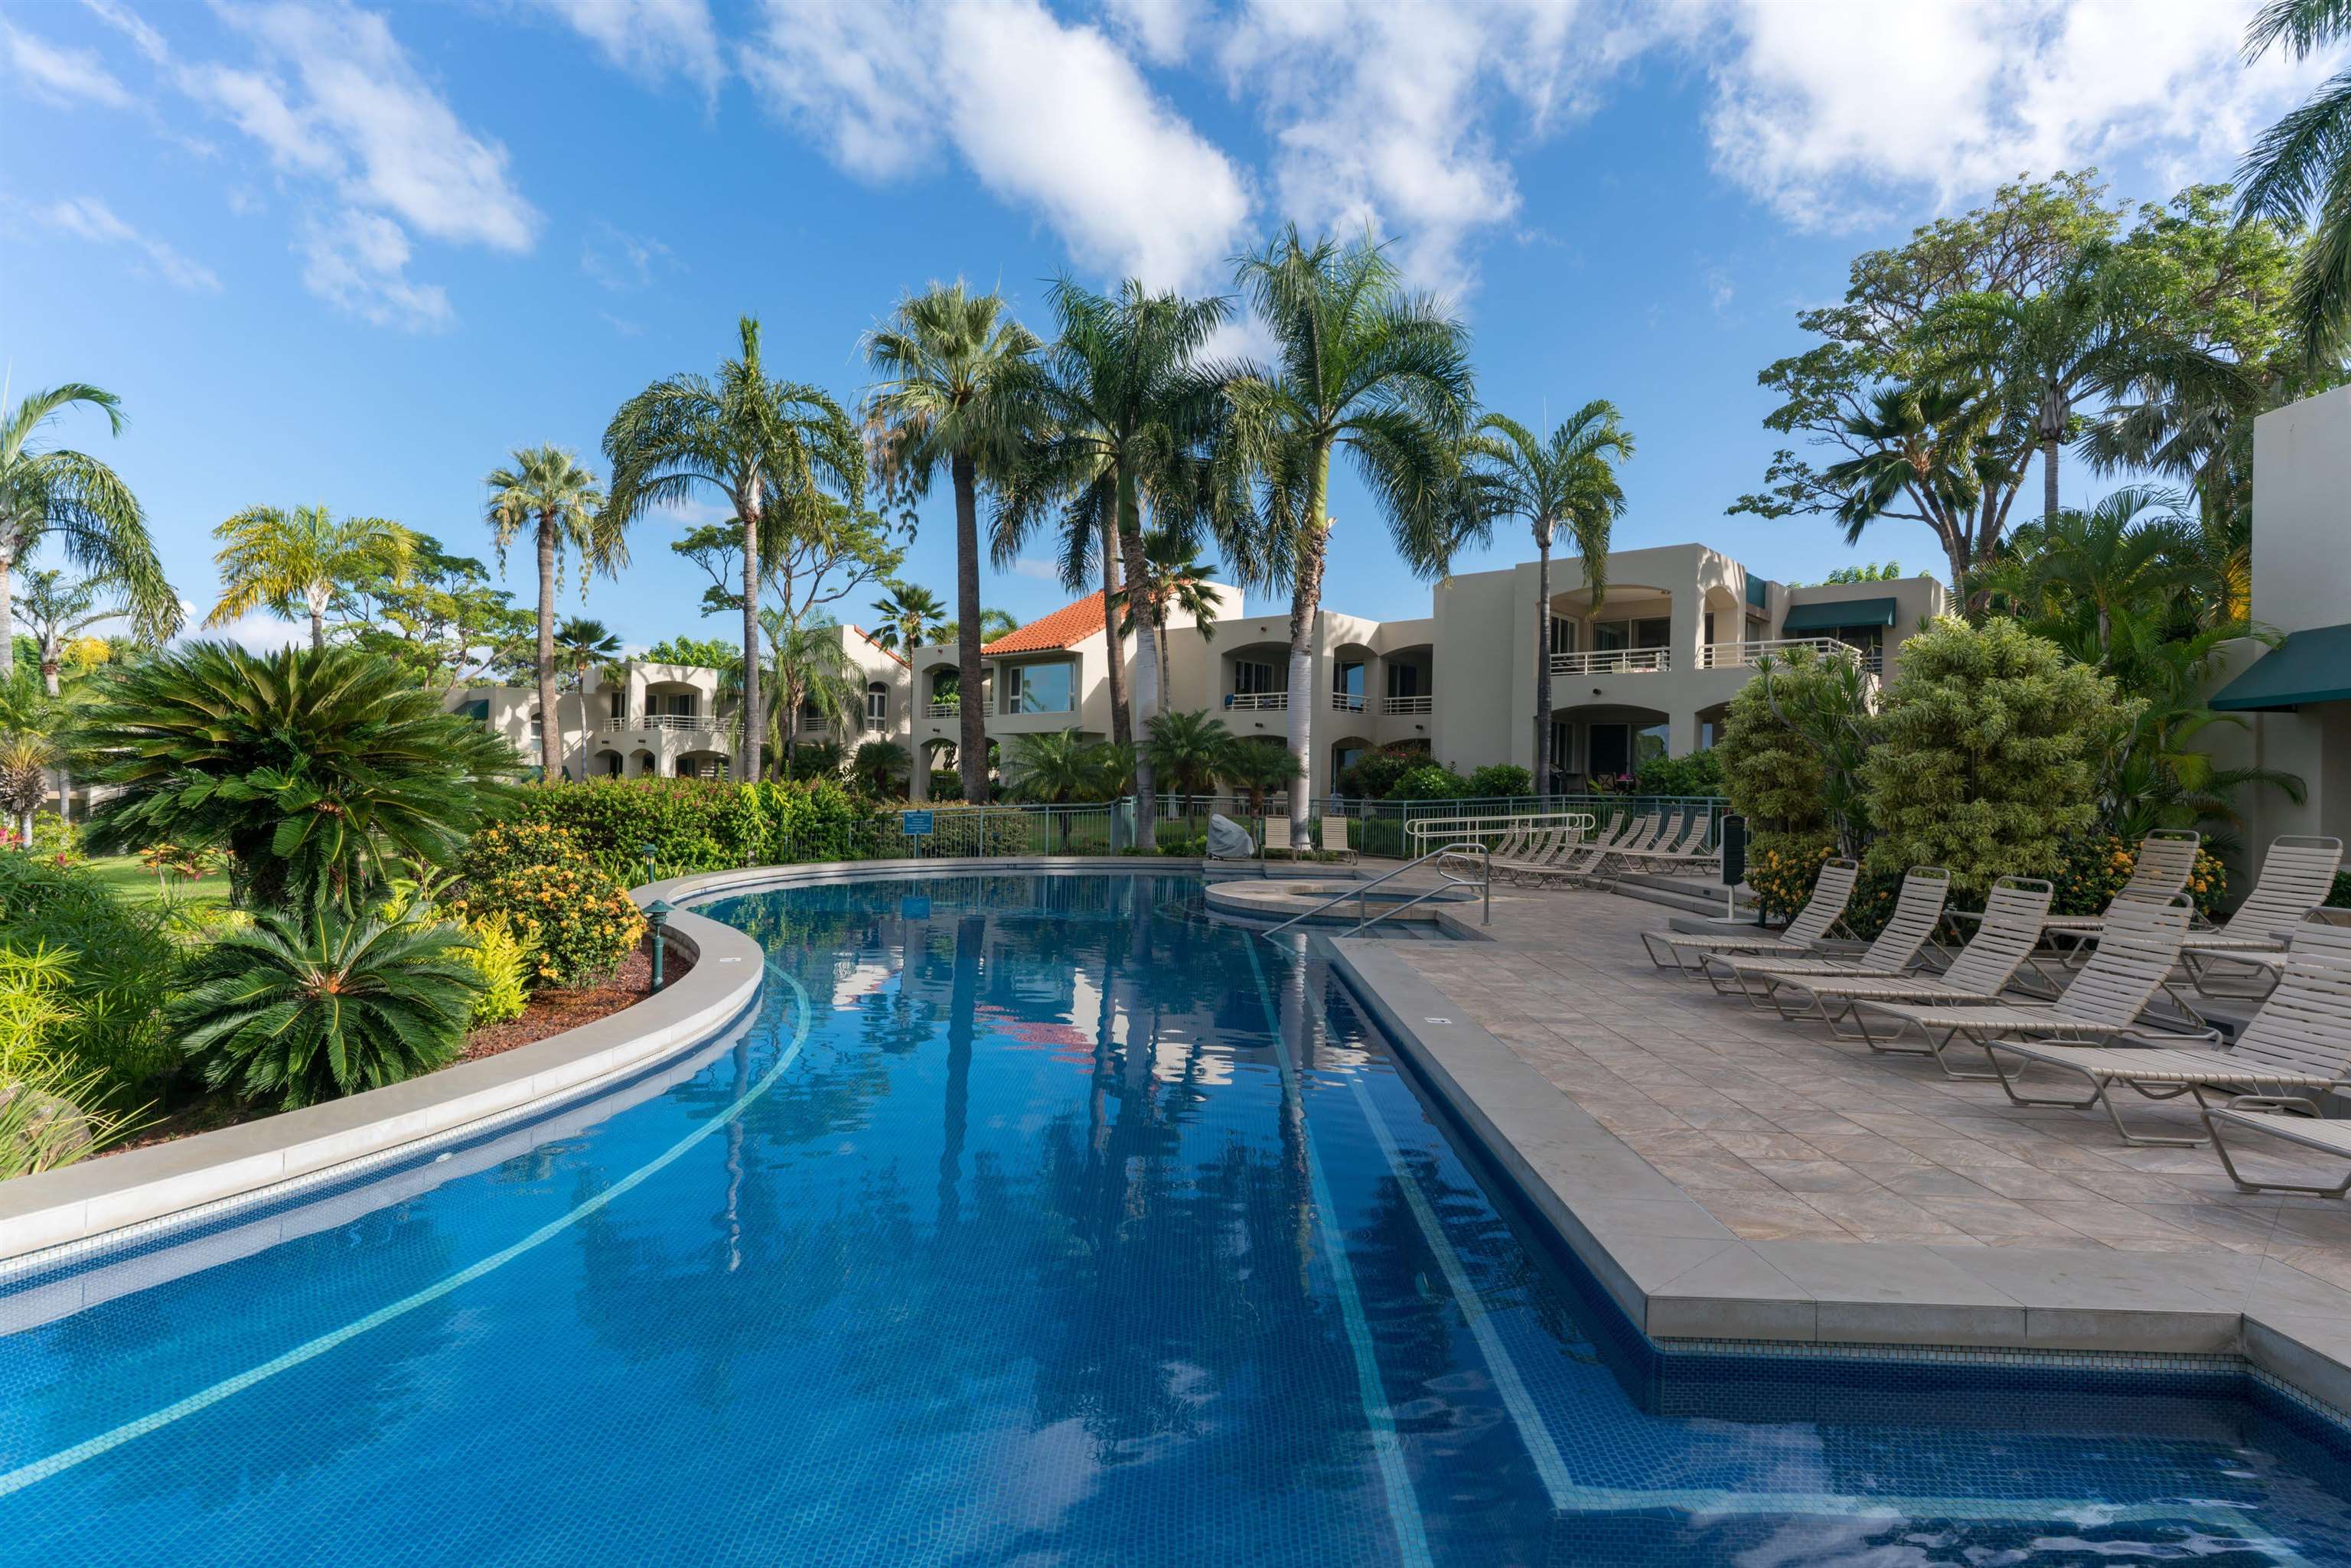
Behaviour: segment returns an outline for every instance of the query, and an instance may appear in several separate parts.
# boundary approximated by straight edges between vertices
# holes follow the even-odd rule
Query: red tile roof
[[[981,653],[989,656],[1032,652],[1068,649],[1106,627],[1104,596],[1099,591],[1031,622],[984,646]]]

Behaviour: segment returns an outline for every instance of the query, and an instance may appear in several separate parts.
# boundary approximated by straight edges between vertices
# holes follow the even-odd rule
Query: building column
[[[1694,709],[1670,713],[1668,718],[1668,756],[1682,757],[1696,749],[1698,721]]]

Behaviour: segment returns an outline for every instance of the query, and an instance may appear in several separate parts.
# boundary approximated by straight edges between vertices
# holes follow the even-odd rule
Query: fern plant
[[[322,909],[306,919],[264,913],[249,927],[223,934],[191,963],[192,986],[169,1009],[168,1021],[209,1083],[246,1101],[275,1100],[284,1110],[397,1082],[455,1060],[484,980],[466,950],[473,938],[455,925],[420,920],[348,920]]]

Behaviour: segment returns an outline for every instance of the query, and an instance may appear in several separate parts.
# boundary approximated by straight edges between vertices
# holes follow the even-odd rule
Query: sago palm
[[[159,643],[178,633],[183,621],[182,602],[164,575],[141,506],[127,484],[106,464],[76,449],[36,447],[35,435],[70,407],[83,404],[104,413],[113,434],[120,435],[125,420],[116,395],[87,383],[69,383],[32,393],[12,405],[0,381],[0,676],[13,669],[15,628],[11,599],[12,573],[45,541],[55,539],[72,566],[118,580],[135,631],[143,640]]]
[[[837,496],[862,508],[867,457],[856,430],[839,403],[817,386],[770,378],[763,366],[759,323],[747,316],[739,321],[739,354],[722,361],[715,377],[684,372],[653,383],[622,405],[604,432],[603,451],[613,467],[609,511],[622,528],[649,509],[684,502],[706,490],[725,499],[741,530],[742,699],[743,741],[737,776],[746,782],[759,778],[767,711],[762,700],[759,610],[763,559],[779,552],[785,538],[827,525]]]
[[[1259,499],[1254,528],[1276,538],[1290,597],[1288,748],[1299,766],[1291,789],[1291,813],[1304,815],[1313,704],[1302,699],[1311,683],[1311,641],[1319,609],[1327,544],[1330,470],[1334,453],[1350,454],[1406,566],[1422,577],[1444,572],[1458,532],[1458,448],[1475,401],[1467,329],[1435,300],[1407,293],[1395,265],[1367,238],[1342,246],[1326,237],[1308,246],[1293,225],[1259,253],[1238,258],[1238,280],[1277,355],[1270,367],[1245,369],[1227,383],[1228,419],[1220,454],[1223,467],[1253,482]]]
[[[1633,456],[1635,443],[1613,403],[1593,399],[1541,439],[1507,414],[1489,413],[1479,420],[1468,444],[1477,532],[1499,517],[1520,517],[1530,526],[1538,551],[1537,601],[1535,620],[1536,706],[1534,723],[1535,794],[1551,794],[1552,659],[1550,642],[1552,552],[1562,524],[1581,556],[1594,611],[1604,601],[1611,529],[1626,505],[1614,465]]]
[[[960,709],[958,762],[966,800],[987,799],[986,716],[977,699],[983,683],[977,489],[982,479],[996,480],[1018,465],[1023,444],[1039,424],[1037,338],[1011,318],[1001,294],[972,292],[960,281],[902,298],[890,319],[866,335],[863,350],[876,381],[863,401],[866,419],[876,434],[874,463],[891,494],[910,501],[926,495],[941,471],[950,478],[955,503],[959,689],[969,695]]]
[[[2311,223],[2294,285],[2292,307],[2305,353],[2315,362],[2336,353],[2351,319],[2351,69],[2338,72],[2260,138],[2240,165],[2239,211],[2242,216],[2266,215],[2289,224]],[[2351,35],[2351,0],[2272,0],[2253,17],[2243,51],[2249,63],[2278,46],[2297,61]]]
[[[492,532],[503,577],[508,546],[527,528],[531,531],[538,576],[537,638],[535,672],[541,724],[541,768],[549,779],[561,778],[563,740],[556,695],[556,600],[567,555],[577,558],[582,582],[598,570],[612,576],[626,562],[625,517],[608,507],[595,477],[569,451],[549,444],[516,450],[510,465],[493,469],[484,479],[489,492],[485,518]]]
[[[340,589],[358,580],[381,577],[402,581],[416,549],[416,536],[397,522],[372,517],[335,517],[325,506],[270,507],[249,507],[223,521],[213,532],[223,547],[214,556],[224,590],[204,624],[209,628],[226,626],[255,609],[265,608],[286,619],[307,615],[314,651],[326,646],[325,616]]]
[[[2200,554],[2199,536],[2184,516],[2184,497],[2161,486],[2127,486],[2112,493],[2088,510],[2062,509],[2052,517],[2016,531],[1992,569],[1980,575],[1978,584],[2008,600],[2033,628],[2058,642],[2083,662],[2106,664],[2114,648],[2116,622],[2125,615],[2161,622],[2167,604],[2211,588]]]
[[[1075,728],[1058,731],[1029,733],[1013,737],[1005,755],[1003,773],[1006,793],[1017,800],[1044,803],[1067,803],[1095,799],[1102,770],[1097,753],[1099,743],[1088,742]]]

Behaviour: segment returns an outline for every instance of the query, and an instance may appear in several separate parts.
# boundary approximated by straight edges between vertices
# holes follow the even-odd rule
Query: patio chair
[[[2201,835],[2187,830],[2155,830],[2140,842],[2130,876],[2110,901],[2107,911],[2097,915],[2048,915],[2043,925],[2043,940],[2053,948],[2053,938],[2064,938],[2068,945],[2063,967],[2076,968],[2085,960],[2114,908],[2127,902],[2168,903],[2182,894],[2191,875]],[[2047,1000],[2062,992],[2064,982],[2043,968],[2037,957],[2028,957],[2023,967],[2033,978],[2025,988],[2041,990]],[[1975,918],[1967,912],[1955,912],[1955,919]]]
[[[1906,874],[1894,909],[1885,927],[1863,953],[1851,958],[1793,959],[1766,955],[1708,954],[1699,967],[1719,993],[1742,995],[1755,1007],[1775,1006],[1773,992],[1790,981],[1822,977],[1886,977],[1911,974],[1921,965],[1923,953],[1941,917],[1949,891],[1949,871],[1939,867],[1912,867]]]
[[[2248,959],[2247,955],[2274,955],[2283,951],[2289,940],[2325,903],[2342,862],[2343,841],[2333,836],[2284,836],[2272,841],[2254,888],[2233,915],[2215,931],[2191,931],[2183,945],[2182,963],[2195,989],[2207,996],[2259,998],[2276,984],[2277,966]],[[2214,965],[2230,967],[2216,976]]]
[[[1873,1051],[1930,1055],[1948,1077],[1969,1080],[1991,1079],[1998,1074],[1958,1071],[1944,1058],[1945,1050],[1962,1038],[1979,1049],[1996,1040],[2022,1036],[2111,1039],[2137,1032],[2141,1015],[2160,992],[2177,959],[2191,912],[2185,905],[2117,900],[2111,907],[2095,950],[2054,1002],[2025,1004],[1936,1005],[1857,999],[1852,1012],[1861,1037]],[[2219,1030],[2205,1028],[2166,1032],[2171,1041],[2218,1044]],[[1869,1025],[1878,1014],[1895,1020],[1894,1033],[1880,1037]],[[1890,1042],[1915,1027],[1926,1044],[1898,1047]]]
[[[1689,974],[1700,972],[1708,955],[1775,954],[1792,957],[1813,956],[1829,931],[1841,921],[1858,877],[1859,862],[1847,857],[1825,860],[1805,904],[1793,915],[1781,936],[1642,931],[1639,935],[1654,964],[1661,969]]]
[[[2102,1105],[2126,1145],[2199,1146],[2207,1139],[2131,1132],[2110,1094],[2112,1085],[2126,1084],[2147,1099],[2167,1100],[2189,1093],[2206,1111],[2205,1090],[2227,1088],[2251,1092],[2281,1105],[2292,1103],[2288,1092],[2302,1091],[2314,1114],[2315,1097],[2351,1085],[2351,929],[2314,925],[2294,936],[2278,985],[2231,1044],[2206,1050],[2137,1044],[2137,1035],[2127,1030],[2115,1037],[2133,1043],[2103,1047],[2064,1040],[1987,1042],[1983,1048],[2011,1101],[2020,1105],[2084,1109]],[[2092,1091],[2085,1099],[2052,1098],[2021,1092],[2017,1082],[2023,1068],[2037,1063],[2084,1076]],[[2013,1073],[2002,1057],[2018,1059]]]
[[[1658,833],[1659,813],[1651,811],[1626,818],[1614,838],[1583,842],[1573,831],[1561,850],[1544,864],[1523,868],[1517,880],[1538,883],[1554,880],[1573,881],[1585,876],[1623,848],[1654,842]]]
[[[1273,851],[1278,849],[1290,858],[1296,858],[1292,843],[1290,820],[1286,817],[1269,816],[1264,819],[1260,847],[1260,858],[1270,859]]]
[[[1648,874],[1682,867],[1698,867],[1720,862],[1719,848],[1708,848],[1708,841],[1713,835],[1713,811],[1709,809],[1695,809],[1687,813],[1683,830],[1677,841],[1668,846],[1661,841],[1658,846],[1646,851],[1620,852],[1610,868],[1618,873],[1635,869]]]
[[[1507,881],[1517,883],[1531,882],[1574,851],[1580,841],[1580,834],[1573,829],[1555,828],[1532,835],[1528,849],[1508,862],[1495,861],[1495,869]]]
[[[1994,885],[1974,936],[1939,976],[1868,977],[1800,973],[1782,963],[1769,972],[1776,981],[1771,995],[1784,1019],[1820,1018],[1842,1039],[1864,1040],[1865,1032],[1842,1027],[1858,1003],[1876,1001],[1961,1005],[1998,1003],[2038,943],[2042,921],[2053,897],[2053,885],[2043,878],[2005,877]],[[1791,1000],[1802,999],[1792,1011]]]
[[[1320,821],[1321,852],[1324,855],[1344,855],[1351,863],[1358,859],[1357,852],[1350,844],[1348,819],[1342,816],[1324,816]]]
[[[2351,1191],[2351,1175],[2332,1186],[2247,1179],[2232,1158],[2221,1131],[2257,1133],[2351,1161],[2351,1121],[2314,1119],[2309,1113],[2310,1101],[2296,1097],[2247,1095],[2234,1098],[2224,1107],[2206,1107],[2201,1113],[2213,1147],[2238,1189],[2250,1194],[2267,1191],[2339,1199]]]

